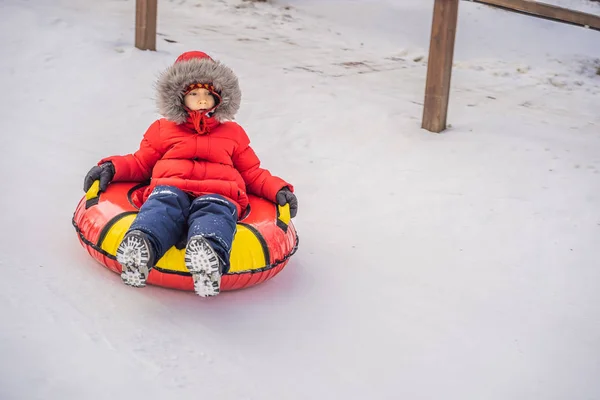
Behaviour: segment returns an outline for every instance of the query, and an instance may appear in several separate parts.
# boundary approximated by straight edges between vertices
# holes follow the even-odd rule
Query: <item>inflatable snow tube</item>
[[[222,277],[221,292],[246,288],[264,282],[279,273],[285,266],[298,247],[298,237],[289,215],[289,205],[281,207],[267,200],[249,195],[250,206],[244,217],[238,222],[237,230],[232,247],[229,272]],[[98,180],[79,203],[74,214],[72,221],[81,243],[90,255],[110,270],[120,274],[121,267],[116,260],[115,254],[119,244],[138,212],[145,184],[119,182],[110,184],[105,192],[98,194]],[[182,290],[194,291],[193,280],[184,263],[185,243],[170,248],[149,273],[147,284]]]

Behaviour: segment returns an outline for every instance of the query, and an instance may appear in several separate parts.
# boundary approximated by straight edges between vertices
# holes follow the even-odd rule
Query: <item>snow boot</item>
[[[137,287],[142,287],[146,286],[146,282],[149,273],[153,265],[154,259],[153,250],[146,234],[137,230],[133,230],[125,235],[117,251],[116,259],[122,267],[122,271],[121,278],[126,285]]]
[[[222,264],[217,254],[204,237],[198,235],[192,237],[187,244],[185,254],[185,264],[194,279],[194,285],[195,291],[199,296],[204,297],[214,296],[218,295],[220,291],[220,287],[222,271]]]

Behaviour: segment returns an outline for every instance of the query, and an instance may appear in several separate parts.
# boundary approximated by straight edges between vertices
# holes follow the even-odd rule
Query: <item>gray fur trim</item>
[[[223,122],[227,120],[233,120],[240,106],[241,94],[237,77],[231,69],[218,61],[212,61],[208,59],[193,59],[176,63],[165,70],[159,77],[157,84],[157,102],[159,113],[169,120],[179,124],[185,123],[188,116],[183,103],[184,91],[190,85],[196,83],[211,83],[220,94],[221,100],[215,111],[214,116],[218,121]]]

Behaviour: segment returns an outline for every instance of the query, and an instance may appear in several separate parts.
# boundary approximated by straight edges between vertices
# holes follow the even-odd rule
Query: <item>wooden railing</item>
[[[459,0],[435,0],[431,36],[422,124],[422,128],[432,132],[439,133],[446,129],[447,113],[449,101],[450,86]],[[467,0],[537,17],[584,27],[600,31],[600,16],[590,14],[529,0]]]
[[[468,0],[474,2],[489,5],[545,19],[581,26],[600,31],[600,16],[564,8],[531,0]]]

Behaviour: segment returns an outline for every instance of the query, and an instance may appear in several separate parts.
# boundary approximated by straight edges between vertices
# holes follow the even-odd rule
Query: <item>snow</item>
[[[3,137],[0,256],[3,273],[0,283],[0,399],[214,398],[219,399],[436,399],[600,399],[600,304],[598,248],[600,241],[600,89],[598,32],[524,16],[461,1],[448,131],[438,136],[420,129],[433,0],[394,1],[282,0],[270,5],[230,0],[159,1],[158,52],[142,52],[132,47],[134,0],[80,1],[3,0],[0,4],[0,84],[0,131]],[[97,265],[80,246],[70,222],[88,169],[102,157],[135,151],[145,129],[156,119],[153,87],[157,74],[185,50],[203,50],[235,69],[241,80],[244,101],[237,119],[249,134],[264,166],[293,183],[300,202],[297,225],[301,248],[279,276],[254,288],[203,300],[190,293],[151,287],[138,290],[122,285],[119,276]],[[582,2],[562,0],[562,5],[577,7]]]

